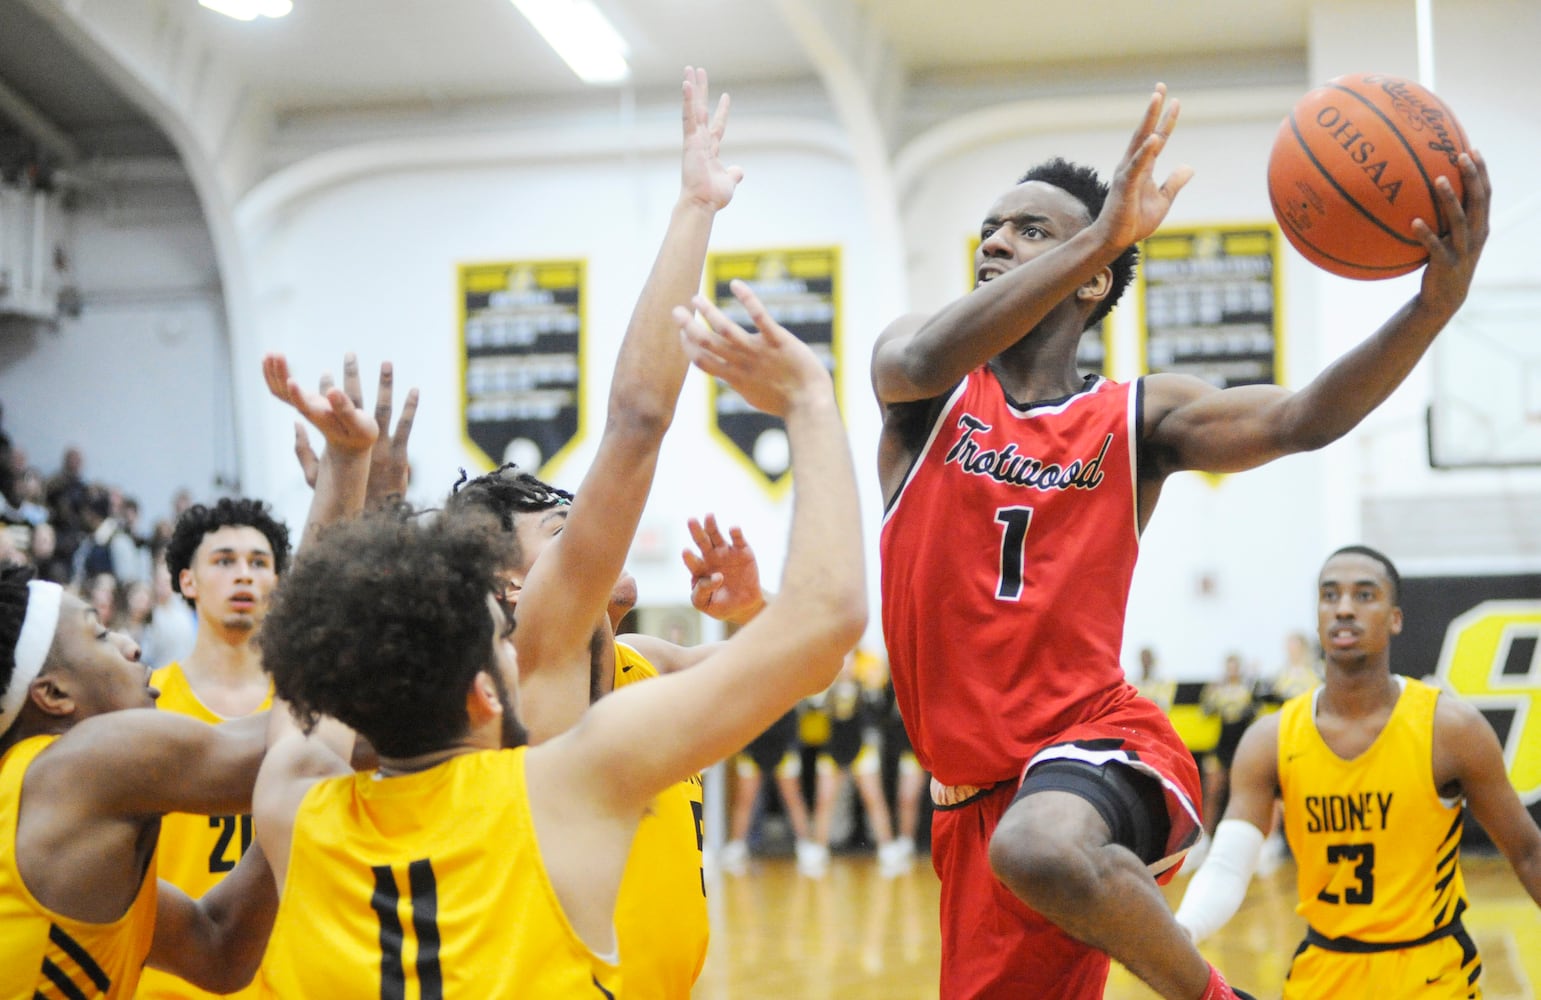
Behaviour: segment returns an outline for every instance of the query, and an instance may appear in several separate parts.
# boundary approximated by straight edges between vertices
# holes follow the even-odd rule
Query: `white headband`
[[[16,644],[14,656],[15,668],[8,685],[0,698],[0,733],[7,731],[20,713],[26,701],[31,683],[40,673],[54,639],[59,619],[63,590],[58,584],[35,580],[28,582],[29,595],[23,624]]]

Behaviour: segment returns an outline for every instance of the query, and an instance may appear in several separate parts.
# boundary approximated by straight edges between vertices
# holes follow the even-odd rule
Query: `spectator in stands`
[[[88,489],[81,520],[87,534],[75,551],[73,559],[74,579],[78,581],[88,580],[101,573],[111,573],[123,586],[135,582],[147,582],[150,576],[148,555],[136,543],[114,513],[114,488],[93,484]],[[120,499],[117,507],[123,507]]]
[[[28,555],[17,547],[14,536],[9,529],[0,526],[0,565],[5,567],[25,565],[29,562]]]
[[[151,585],[144,581],[137,581],[123,587],[123,600],[124,616],[121,631],[130,636],[141,648],[141,661],[143,658],[143,643],[153,610],[153,595]]]
[[[163,518],[156,521],[147,540],[147,546],[151,554],[151,563],[152,567],[160,562],[164,553],[170,542],[174,532],[174,522],[170,519]]]
[[[1241,656],[1234,652],[1225,656],[1223,678],[1217,683],[1207,685],[1200,698],[1204,714],[1219,717],[1221,725],[1220,738],[1213,753],[1206,759],[1203,773],[1204,799],[1204,819],[1206,832],[1212,835],[1214,828],[1223,812],[1228,795],[1230,768],[1242,736],[1257,714],[1253,689],[1244,676]]]
[[[117,531],[117,522],[110,517],[110,496],[105,488],[95,484],[85,487],[75,522],[80,533],[72,554],[72,579],[82,594],[88,590],[90,581],[102,573],[115,574],[110,544],[112,536]],[[61,544],[64,538],[64,527],[59,525]]]
[[[36,468],[28,467],[17,477],[14,499],[5,512],[6,519],[16,523],[23,523],[34,526],[48,522],[49,516],[43,480],[40,472]]]
[[[1285,662],[1271,681],[1263,696],[1266,701],[1279,704],[1316,686],[1321,681],[1321,669],[1320,658],[1311,639],[1303,631],[1295,631],[1288,634],[1285,641]]]
[[[50,511],[50,518],[58,533],[58,548],[66,558],[71,558],[84,533],[81,518],[87,498],[88,488],[83,476],[83,455],[78,447],[70,446],[64,453],[60,470],[48,481],[45,491],[46,501]]]
[[[147,539],[139,537],[137,528],[140,511],[139,502],[131,497],[123,497],[114,516],[118,526],[109,543],[113,564],[113,571],[125,588],[140,583],[148,586],[152,578],[152,568]]]
[[[149,620],[141,641],[141,661],[155,669],[184,659],[192,652],[195,642],[197,622],[196,614],[173,588],[171,576],[162,554],[154,558],[154,571],[152,589],[152,607]]]
[[[1152,646],[1143,646],[1139,651],[1140,674],[1134,685],[1141,695],[1151,700],[1166,713],[1170,713],[1174,702],[1176,686],[1174,681],[1161,679],[1159,675],[1157,654]]]
[[[88,585],[83,588],[83,595],[88,604],[94,609],[102,626],[113,631],[121,631],[125,615],[125,609],[122,591],[116,578],[109,571],[91,575]]]
[[[69,584],[72,575],[70,563],[57,551],[57,536],[55,528],[51,523],[45,521],[33,527],[30,548],[31,561],[36,570],[38,579],[63,585]]]
[[[836,806],[848,778],[859,794],[875,845],[882,875],[890,878],[907,870],[913,850],[897,843],[881,782],[881,760],[875,725],[879,718],[857,669],[858,651],[848,652],[840,674],[828,690],[812,699],[828,718],[829,736],[816,755],[816,795],[809,842],[797,844],[799,872],[812,877],[821,877],[827,872]]]
[[[14,452],[12,442],[8,434],[0,427],[0,495],[7,504],[15,504],[17,500],[15,489],[16,483]],[[0,405],[0,423],[3,423],[3,405]]]
[[[1285,637],[1285,661],[1273,678],[1259,687],[1259,702],[1269,706],[1279,706],[1291,698],[1310,690],[1321,682],[1322,665],[1320,656],[1313,640],[1304,631],[1293,631]],[[1282,801],[1276,800],[1270,829],[1258,861],[1258,873],[1264,875],[1271,875],[1288,855],[1288,846],[1283,833]]]

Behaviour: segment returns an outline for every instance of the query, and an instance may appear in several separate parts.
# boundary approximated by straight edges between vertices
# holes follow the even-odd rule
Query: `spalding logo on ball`
[[[1273,211],[1290,243],[1311,262],[1334,274],[1353,279],[1381,279],[1409,273],[1427,262],[1427,252],[1411,228],[1418,217],[1442,234],[1448,231],[1435,188],[1436,177],[1447,176],[1459,198],[1463,191],[1457,157],[1469,149],[1465,133],[1448,107],[1433,93],[1412,81],[1387,75],[1357,74],[1339,77],[1302,97],[1281,125],[1269,159],[1268,184]]]

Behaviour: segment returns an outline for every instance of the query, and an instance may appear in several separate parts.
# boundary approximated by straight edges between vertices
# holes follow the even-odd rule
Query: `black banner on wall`
[[[744,329],[753,329],[745,310],[731,292],[730,284],[735,278],[748,283],[776,321],[813,348],[834,377],[838,399],[840,345],[839,248],[828,247],[718,253],[710,254],[707,265],[707,295]],[[790,485],[790,452],[783,421],[752,408],[736,391],[719,379],[712,379],[709,391],[712,435],[775,496],[781,496]]]
[[[1279,384],[1283,357],[1278,308],[1279,241],[1277,228],[1269,224],[1162,230],[1141,243],[1140,285],[1142,370],[1149,373],[1174,372],[1190,373],[1223,389],[1244,384]]]
[[[462,265],[459,270],[459,294],[461,314],[463,430],[468,444],[492,467],[511,461],[545,478],[582,434],[585,409],[582,398],[585,316],[584,262],[578,259]]]

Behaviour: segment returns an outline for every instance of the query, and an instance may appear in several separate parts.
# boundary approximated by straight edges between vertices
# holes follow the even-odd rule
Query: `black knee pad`
[[[1112,842],[1128,848],[1146,864],[1152,864],[1165,856],[1171,826],[1164,795],[1158,780],[1120,764],[1095,765],[1079,760],[1062,759],[1045,761],[1031,768],[1022,782],[1013,802],[1042,791],[1060,791],[1076,795],[1094,806],[1109,828]]]

